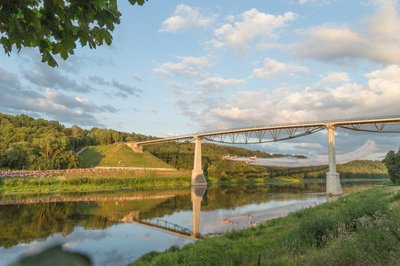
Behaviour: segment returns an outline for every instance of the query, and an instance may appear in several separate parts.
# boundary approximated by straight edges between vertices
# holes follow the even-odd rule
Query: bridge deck
[[[395,124],[400,123],[400,115],[397,116],[351,119],[331,120],[317,121],[293,123],[274,124],[270,125],[249,127],[229,129],[197,133],[178,136],[164,138],[153,140],[137,142],[136,145],[142,145],[158,143],[172,141],[193,139],[195,137],[204,138],[231,134],[246,133],[264,131],[304,129],[306,131],[299,136],[310,134],[325,128],[329,125],[335,127],[342,127],[348,129],[362,131],[359,127],[363,125],[373,125],[378,129],[373,132],[382,132],[383,126],[387,124]],[[289,133],[287,138],[294,138]],[[368,132],[372,130],[364,130]],[[214,141],[216,140],[210,139],[208,139]],[[273,141],[277,141],[275,138]]]

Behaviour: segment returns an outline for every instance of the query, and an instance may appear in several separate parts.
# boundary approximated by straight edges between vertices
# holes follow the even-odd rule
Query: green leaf
[[[49,52],[44,52],[46,53],[42,53],[42,62],[47,62],[49,66],[54,67],[58,66],[58,65],[55,59],[54,58]]]
[[[138,5],[142,5],[148,0],[129,0],[129,2],[133,5],[135,5],[137,2]]]

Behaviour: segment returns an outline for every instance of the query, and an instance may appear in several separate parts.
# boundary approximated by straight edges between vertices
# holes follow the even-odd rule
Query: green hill
[[[164,168],[172,168],[171,166],[164,162],[159,159],[145,150],[143,153],[136,153],[131,150],[127,145],[123,144],[111,144],[113,145],[89,146],[79,154],[80,168],[100,167],[104,167],[108,166],[115,167],[141,167]]]

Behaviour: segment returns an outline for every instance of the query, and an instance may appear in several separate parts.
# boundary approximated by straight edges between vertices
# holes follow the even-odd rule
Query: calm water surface
[[[60,244],[66,249],[81,252],[90,256],[95,265],[125,265],[147,252],[154,250],[161,251],[173,246],[180,246],[194,242],[196,238],[251,226],[268,219],[284,215],[292,211],[322,203],[330,199],[323,194],[325,184],[311,183],[300,183],[289,185],[241,185],[192,190],[190,189],[137,192],[127,191],[115,193],[99,194],[58,195],[45,197],[13,198],[0,197],[0,265],[9,265],[21,256],[39,251],[49,246]],[[345,193],[380,184],[380,182],[341,182]]]

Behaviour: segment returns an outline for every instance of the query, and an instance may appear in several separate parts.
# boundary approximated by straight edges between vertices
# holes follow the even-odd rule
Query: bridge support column
[[[329,167],[329,171],[326,175],[326,192],[330,195],[335,195],[342,194],[342,188],[341,186],[339,173],[336,172],[336,162],[335,141],[335,129],[334,125],[330,124],[327,124],[326,126],[328,130],[328,151]]]
[[[143,153],[143,147],[139,145],[135,142],[126,142],[125,144],[129,147],[136,153]]]
[[[201,144],[201,140],[198,136],[194,136],[195,143],[194,162],[194,166],[192,171],[192,175],[191,182],[192,186],[202,186],[207,185],[207,182],[204,176],[202,168],[202,159]]]
[[[205,186],[197,186],[191,188],[191,192],[192,210],[192,218],[193,222],[192,237],[197,238],[200,236],[200,229],[199,231],[200,223],[200,217],[201,203],[207,187]]]

